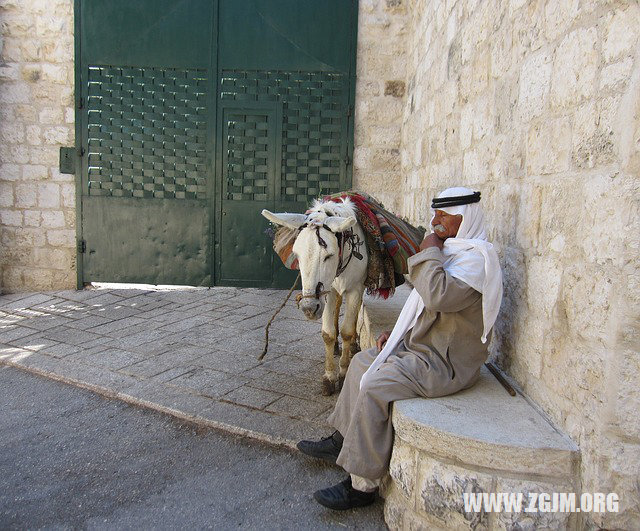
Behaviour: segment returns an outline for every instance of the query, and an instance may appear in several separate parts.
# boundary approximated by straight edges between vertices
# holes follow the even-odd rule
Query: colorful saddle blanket
[[[324,201],[339,201],[348,196],[356,206],[356,217],[366,236],[368,259],[367,277],[365,284],[368,294],[380,296],[385,299],[392,295],[396,287],[404,282],[404,274],[408,273],[407,259],[418,251],[425,232],[423,227],[414,227],[385,209],[381,204],[367,194],[351,191],[325,196]],[[274,249],[288,269],[299,269],[297,258],[292,250],[298,231],[281,227],[275,232]]]

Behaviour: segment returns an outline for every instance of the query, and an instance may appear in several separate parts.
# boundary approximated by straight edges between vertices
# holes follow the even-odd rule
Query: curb
[[[240,436],[277,447],[282,447],[296,451],[296,441],[272,436],[251,430],[241,428],[225,423],[187,414],[179,410],[159,405],[149,401],[140,399],[122,392],[114,391],[108,388],[65,377],[49,371],[21,365],[17,363],[5,360],[0,360],[0,366],[8,366],[19,370],[78,388],[84,389],[109,399],[115,399],[128,404],[164,414],[180,420],[196,424],[204,427],[219,430],[234,435]]]

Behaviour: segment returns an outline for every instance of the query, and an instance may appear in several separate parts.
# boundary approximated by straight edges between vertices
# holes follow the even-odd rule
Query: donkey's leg
[[[356,330],[357,320],[362,300],[363,291],[359,290],[346,292],[345,296],[346,304],[345,315],[343,321],[341,332],[342,342],[342,352],[339,363],[339,371],[338,384],[341,388],[351,359],[351,348],[356,336]]]
[[[336,300],[334,322],[335,337],[336,339],[334,345],[334,356],[340,356],[340,352],[338,340],[339,334],[339,318],[340,310],[342,303],[342,295],[336,293]]]
[[[322,317],[322,335],[325,346],[325,371],[322,383],[322,394],[326,396],[333,394],[336,386],[336,374],[334,358],[334,348],[337,338],[335,327],[335,316],[337,295],[336,291],[332,289],[327,298]]]

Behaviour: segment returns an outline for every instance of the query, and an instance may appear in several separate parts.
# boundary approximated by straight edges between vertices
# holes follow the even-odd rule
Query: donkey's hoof
[[[322,381],[322,395],[325,396],[329,396],[333,394],[335,390],[335,382],[325,377]]]
[[[339,376],[337,382],[336,389],[337,391],[341,391],[343,387],[345,379],[345,376]]]

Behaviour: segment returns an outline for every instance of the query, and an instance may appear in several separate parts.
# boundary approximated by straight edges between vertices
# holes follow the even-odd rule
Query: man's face
[[[432,221],[432,226],[436,235],[440,238],[444,240],[448,238],[456,236],[462,221],[462,214],[451,215],[441,210],[435,209],[435,215]]]

